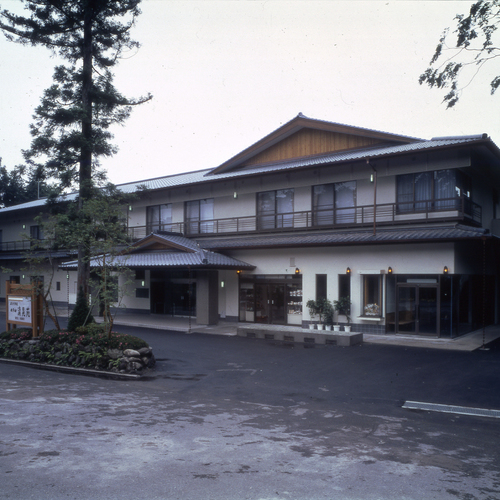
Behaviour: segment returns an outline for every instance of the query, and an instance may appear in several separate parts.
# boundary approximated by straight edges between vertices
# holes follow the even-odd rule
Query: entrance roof
[[[119,255],[107,258],[106,264],[112,267],[147,268],[177,268],[216,269],[253,270],[255,266],[219,253],[201,248],[197,243],[176,233],[151,233],[151,234],[130,246]],[[91,260],[91,268],[97,268],[103,265],[103,257],[96,257]],[[76,269],[78,264],[77,260],[61,264],[61,269]]]

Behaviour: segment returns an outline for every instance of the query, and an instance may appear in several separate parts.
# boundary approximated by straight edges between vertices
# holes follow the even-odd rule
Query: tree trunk
[[[79,208],[81,209],[84,203],[91,198],[92,186],[92,150],[91,146],[92,142],[92,100],[91,93],[93,80],[92,79],[92,64],[93,60],[92,49],[92,22],[93,10],[90,2],[85,5],[83,52],[82,87],[82,103],[83,111],[82,128],[83,142],[81,153],[79,171]],[[77,290],[83,290],[87,303],[90,291],[89,283],[90,277],[90,241],[84,241],[80,243],[78,250],[78,267]]]

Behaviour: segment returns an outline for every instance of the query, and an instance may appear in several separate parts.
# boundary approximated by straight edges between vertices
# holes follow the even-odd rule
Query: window
[[[57,281],[56,284],[56,290],[59,291],[61,290],[61,282]]]
[[[186,229],[188,234],[212,233],[214,230],[214,224],[213,220],[214,216],[214,201],[212,197],[211,199],[205,199],[186,202],[185,208],[186,212]]]
[[[460,208],[459,198],[470,198],[471,194],[471,179],[462,172],[458,170],[441,170],[439,171],[418,173],[401,175],[397,177],[397,208],[398,212],[407,212],[446,209],[452,209],[456,210]]]
[[[10,276],[9,279],[10,283],[20,284],[20,276],[18,275],[14,276]]]
[[[327,275],[325,274],[316,274],[316,301],[320,301],[326,299],[327,297]]]
[[[339,275],[338,276],[338,298],[346,297],[348,297],[350,302],[351,295],[350,274],[341,274]]]
[[[149,206],[146,208],[147,230],[148,234],[155,231],[170,231],[172,227],[171,225],[172,221],[172,204],[161,204],[163,205]]]
[[[257,208],[258,228],[261,230],[279,228],[284,228],[293,227],[293,213],[294,189],[284,189],[282,190],[262,192],[257,194]]]
[[[31,239],[35,240],[39,240],[41,239],[41,235],[40,226],[36,225],[32,225],[34,226],[30,226],[30,235]]]
[[[363,283],[363,304],[362,315],[369,316],[380,317],[382,313],[382,279],[381,275],[362,275]]]
[[[313,186],[313,213],[315,225],[330,225],[334,223],[339,224],[351,223],[355,221],[356,191],[356,180],[346,182]]]

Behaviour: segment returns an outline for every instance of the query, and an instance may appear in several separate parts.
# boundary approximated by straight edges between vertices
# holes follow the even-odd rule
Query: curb
[[[138,380],[142,378],[146,375],[109,372],[91,369],[73,367],[32,362],[28,361],[4,358],[0,358],[0,362],[8,364],[13,364],[41,370],[53,371],[67,373],[111,379],[120,380]]]

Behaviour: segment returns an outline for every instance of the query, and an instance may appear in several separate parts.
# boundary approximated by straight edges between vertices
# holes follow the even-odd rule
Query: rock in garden
[[[123,356],[123,351],[119,349],[108,349],[107,353],[110,358],[115,360],[118,359]]]
[[[132,349],[127,349],[123,352],[124,356],[129,357],[140,358],[141,354],[137,351]]]

